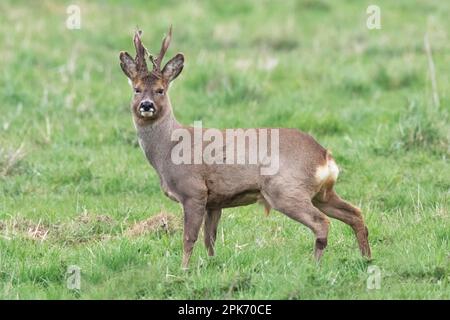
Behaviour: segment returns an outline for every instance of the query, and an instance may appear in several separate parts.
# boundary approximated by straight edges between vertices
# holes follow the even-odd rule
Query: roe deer
[[[182,267],[187,268],[193,248],[203,221],[204,223],[204,241],[210,256],[214,255],[214,245],[219,221],[223,208],[247,205],[260,201],[265,205],[267,211],[272,208],[305,225],[313,231],[315,238],[315,259],[320,259],[326,246],[329,223],[327,216],[338,219],[351,226],[355,234],[362,255],[369,258],[371,254],[368,239],[368,230],[364,222],[360,209],[341,199],[334,189],[339,170],[331,154],[309,135],[295,129],[279,129],[279,171],[272,175],[261,175],[259,169],[262,164],[176,164],[171,161],[171,151],[177,142],[170,138],[177,128],[194,132],[194,127],[185,127],[178,123],[174,116],[168,93],[169,85],[182,71],[185,57],[180,52],[162,67],[163,58],[169,46],[172,35],[172,27],[163,41],[159,54],[156,58],[150,55],[142,43],[140,31],[136,32],[134,39],[136,54],[134,59],[126,52],[120,52],[120,66],[134,88],[134,96],[130,105],[140,145],[146,157],[158,174],[163,191],[171,199],[181,203],[184,213],[183,257]],[[147,69],[146,56],[153,65],[152,72]]]

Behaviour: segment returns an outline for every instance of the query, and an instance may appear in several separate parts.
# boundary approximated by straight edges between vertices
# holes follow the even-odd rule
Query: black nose
[[[149,101],[142,101],[140,105],[140,110],[141,108],[144,112],[148,112],[152,109],[154,109],[154,105],[153,102]]]

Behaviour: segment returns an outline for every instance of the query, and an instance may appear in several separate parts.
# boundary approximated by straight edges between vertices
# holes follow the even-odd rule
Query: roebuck
[[[315,259],[320,259],[327,244],[329,221],[327,216],[339,219],[353,228],[362,256],[370,257],[370,249],[368,241],[368,230],[359,209],[339,197],[333,188],[339,172],[338,168],[330,153],[309,135],[295,129],[278,129],[279,141],[278,150],[270,150],[278,153],[279,169],[274,175],[261,175],[260,170],[263,163],[249,164],[222,164],[218,163],[176,164],[171,160],[171,153],[177,142],[171,138],[175,130],[184,129],[193,134],[195,128],[182,126],[175,119],[168,94],[169,85],[182,71],[185,57],[180,52],[162,67],[162,62],[171,40],[172,29],[164,39],[159,54],[156,58],[149,54],[141,41],[141,33],[137,31],[134,37],[136,52],[135,59],[125,52],[120,53],[121,68],[130,81],[134,89],[131,109],[140,145],[150,163],[159,175],[161,186],[165,194],[182,205],[184,213],[184,234],[183,238],[184,250],[182,266],[187,269],[193,248],[198,236],[199,230],[204,221],[204,239],[209,255],[213,255],[218,223],[224,208],[246,205],[261,201],[268,211],[272,208],[309,227],[315,235]],[[147,68],[147,54],[153,66],[152,71]],[[251,153],[250,147],[246,145],[246,153]],[[256,129],[260,132],[265,129]]]

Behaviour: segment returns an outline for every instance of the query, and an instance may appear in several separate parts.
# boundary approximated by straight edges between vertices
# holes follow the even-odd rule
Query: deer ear
[[[183,68],[184,64],[184,56],[182,53],[178,53],[177,55],[167,62],[162,71],[162,74],[165,79],[169,82],[170,82],[176,78],[181,72]]]
[[[126,52],[121,51],[123,52],[120,52],[120,65],[123,71],[127,77],[131,80],[137,79],[136,78],[138,73],[137,70],[137,66],[133,58]]]

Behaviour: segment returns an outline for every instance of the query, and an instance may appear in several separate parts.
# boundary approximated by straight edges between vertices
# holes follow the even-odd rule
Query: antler
[[[137,66],[138,72],[144,75],[148,74],[147,64],[146,63],[145,56],[148,52],[147,50],[142,43],[141,38],[142,32],[143,31],[139,30],[135,33],[134,39],[134,43],[136,50],[136,55],[135,62]]]
[[[136,31],[134,38],[134,44],[136,49],[136,53],[135,62],[139,73],[143,76],[148,75],[148,70],[146,62],[146,55],[149,55],[150,61],[152,62],[153,66],[152,74],[158,77],[162,76],[161,75],[161,64],[165,54],[170,44],[172,36],[172,26],[170,26],[169,32],[163,40],[160,51],[159,55],[155,58],[150,54],[143,44],[141,40],[142,31],[140,30]]]
[[[161,74],[161,64],[164,56],[170,44],[172,36],[172,24],[169,29],[168,35],[164,38],[162,43],[160,52],[157,58],[154,58],[151,54],[150,56],[150,60],[153,64],[153,68],[152,73],[158,76]]]

